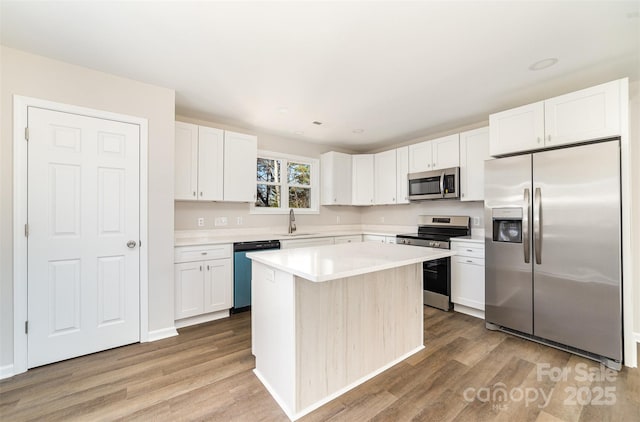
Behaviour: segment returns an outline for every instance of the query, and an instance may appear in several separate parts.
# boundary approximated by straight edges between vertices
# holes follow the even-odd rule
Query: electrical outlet
[[[473,217],[473,225],[475,226],[479,226],[480,224],[480,218],[478,217]]]
[[[385,221],[385,217],[383,216],[381,217],[380,218],[380,223],[384,223]]]
[[[197,219],[197,223],[198,227],[203,227],[204,225],[204,217],[200,217]]]
[[[243,217],[240,216],[236,218],[236,224],[238,225],[242,225],[243,223]]]
[[[215,220],[214,225],[217,226],[225,226],[228,224],[228,220],[227,217],[216,217]]]

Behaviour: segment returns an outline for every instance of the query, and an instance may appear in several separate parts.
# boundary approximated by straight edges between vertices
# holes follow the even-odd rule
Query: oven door
[[[423,262],[423,276],[424,304],[438,308],[447,311],[451,310],[450,293],[450,275],[451,261],[449,257]]]
[[[408,178],[409,200],[416,200],[453,198],[459,198],[459,167],[447,169],[409,174]]]

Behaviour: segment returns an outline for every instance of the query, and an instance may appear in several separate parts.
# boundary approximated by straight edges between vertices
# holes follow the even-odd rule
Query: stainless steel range
[[[438,248],[445,249],[450,249],[450,237],[467,236],[471,234],[470,225],[470,216],[432,216],[424,215],[418,217],[418,233],[396,235],[396,240],[398,244]],[[452,308],[450,297],[450,274],[451,266],[450,257],[423,262],[423,292],[424,304],[446,311]]]

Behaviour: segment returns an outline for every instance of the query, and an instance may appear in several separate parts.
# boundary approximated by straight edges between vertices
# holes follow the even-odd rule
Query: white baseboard
[[[0,367],[0,379],[1,379],[9,378],[15,375],[14,372],[14,364],[9,364],[11,365],[7,365]]]
[[[454,304],[454,311],[475,317],[481,319],[485,320],[485,315],[484,311],[473,308],[463,305],[458,304]]]
[[[159,330],[149,331],[147,341],[150,342],[160,340],[179,335],[175,327],[168,327]]]
[[[225,311],[220,311],[196,316],[182,319],[175,321],[175,328],[182,328],[188,326],[195,325],[216,320],[224,318],[229,317],[229,310],[223,310]]]

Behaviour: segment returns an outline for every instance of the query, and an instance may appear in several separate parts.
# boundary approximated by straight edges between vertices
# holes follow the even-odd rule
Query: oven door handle
[[[444,186],[445,175],[445,171],[443,171],[440,177],[440,191],[443,198],[445,197]]]
[[[530,200],[530,192],[529,188],[524,188],[524,202],[522,224],[523,245],[524,253],[524,263],[530,263],[530,249],[529,226]]]

